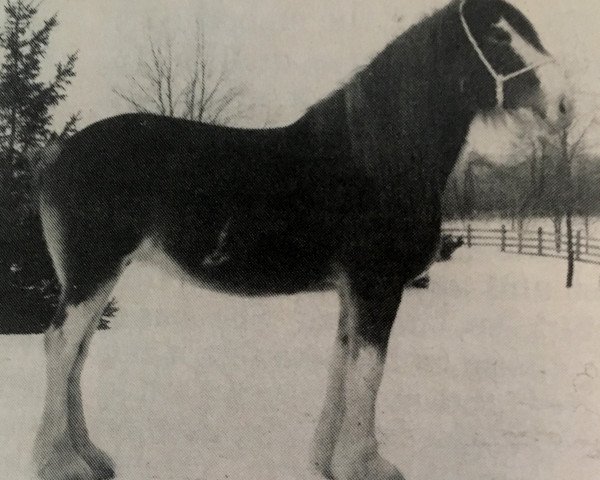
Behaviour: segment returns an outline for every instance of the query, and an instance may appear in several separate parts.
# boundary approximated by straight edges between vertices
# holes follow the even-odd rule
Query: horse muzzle
[[[556,62],[548,65],[541,67],[537,73],[541,84],[538,92],[533,96],[531,106],[533,111],[539,119],[541,124],[542,129],[551,134],[555,134],[569,128],[573,122],[576,114],[575,109],[575,102],[571,92],[571,88],[564,72]]]

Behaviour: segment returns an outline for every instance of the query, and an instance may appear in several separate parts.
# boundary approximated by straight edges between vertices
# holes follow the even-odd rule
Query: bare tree
[[[247,109],[241,102],[244,90],[240,84],[231,84],[232,75],[230,67],[225,61],[218,65],[209,54],[204,33],[198,21],[197,23],[192,60],[180,65],[178,58],[187,58],[182,52],[176,52],[172,36],[168,35],[157,41],[156,35],[148,34],[148,51],[141,56],[138,64],[139,72],[129,77],[130,86],[127,91],[113,89],[115,93],[137,111],[152,113],[215,124],[228,125],[247,114]]]
[[[565,219],[567,246],[567,273],[566,284],[567,288],[571,288],[573,284],[575,260],[575,256],[573,228],[573,216],[579,209],[577,205],[580,198],[576,189],[574,169],[580,166],[584,163],[587,150],[593,146],[586,141],[590,129],[598,123],[596,117],[586,118],[582,116],[571,123],[565,125],[552,137],[546,138],[548,146],[554,150],[556,159],[554,168],[555,176],[554,188],[551,193],[557,216]]]
[[[575,129],[579,126],[576,124],[564,127],[559,134],[560,140],[560,144],[561,160],[564,165],[565,177],[565,185],[566,191],[564,196],[567,237],[568,263],[567,278],[566,287],[571,288],[573,283],[575,255],[573,245],[573,227],[572,222],[575,209],[576,198],[574,180],[573,168],[580,157],[584,154],[586,148],[585,141],[589,129],[597,122],[594,116],[579,132]]]

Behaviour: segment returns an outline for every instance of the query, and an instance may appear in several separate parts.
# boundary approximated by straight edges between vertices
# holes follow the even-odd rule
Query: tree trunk
[[[465,215],[468,220],[473,221],[474,217],[474,180],[473,175],[474,175],[472,163],[469,163],[464,173],[465,177],[464,182],[464,191]]]
[[[565,168],[565,181],[566,193],[565,197],[566,201],[565,209],[566,217],[567,239],[567,270],[566,287],[571,288],[573,284],[574,272],[574,266],[575,258],[573,244],[573,234],[572,221],[574,206],[574,200],[573,183],[571,163],[568,147],[568,131],[564,130],[561,137],[561,153]]]
[[[566,285],[567,288],[571,288],[573,284],[574,270],[574,254],[573,241],[572,218],[572,213],[568,207],[566,217],[567,241],[567,257],[568,263]]]
[[[586,235],[585,244],[585,253],[588,254],[589,252],[589,245],[590,231],[590,227],[589,222],[590,224],[589,214],[586,212],[584,215],[584,219],[585,237]]]

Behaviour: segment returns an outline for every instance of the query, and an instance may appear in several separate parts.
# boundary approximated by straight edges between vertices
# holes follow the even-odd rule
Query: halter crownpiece
[[[555,61],[552,57],[535,64],[527,66],[510,74],[501,74],[496,71],[485,55],[474,36],[467,22],[464,14],[464,10],[467,0],[461,0],[459,7],[460,18],[464,30],[468,39],[484,65],[495,81],[496,85],[496,101],[498,106],[503,107],[504,105],[504,83],[509,80],[547,64]]]

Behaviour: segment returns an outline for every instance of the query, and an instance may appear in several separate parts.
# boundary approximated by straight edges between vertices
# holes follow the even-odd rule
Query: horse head
[[[516,8],[503,0],[459,0],[458,7],[463,39],[458,45],[463,49],[464,62],[460,76],[461,90],[468,95],[472,109],[485,113],[497,112],[503,109],[521,121],[528,116],[519,114],[525,111],[532,112],[549,134],[570,126],[574,115],[574,108],[564,71],[543,46],[536,31],[528,19]]]

